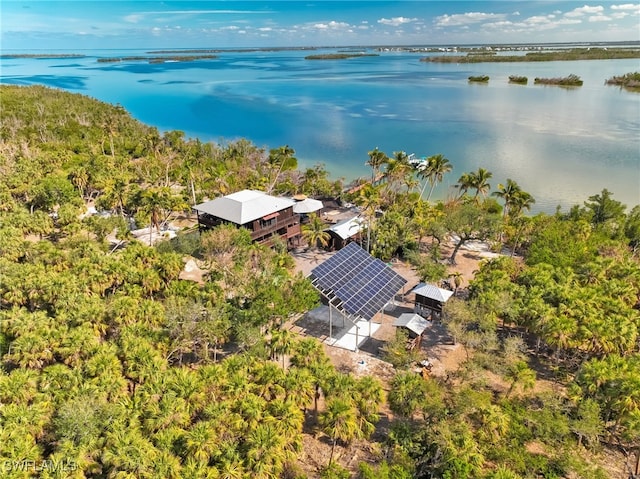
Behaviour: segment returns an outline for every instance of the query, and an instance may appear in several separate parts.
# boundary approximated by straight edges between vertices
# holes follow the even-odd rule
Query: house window
[[[260,224],[261,228],[268,228],[272,226],[276,225],[277,219],[280,213],[276,212],[265,216],[260,220]]]

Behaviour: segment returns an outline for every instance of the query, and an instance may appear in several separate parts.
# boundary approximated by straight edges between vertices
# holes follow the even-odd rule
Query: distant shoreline
[[[498,55],[493,51],[487,51],[483,53],[475,51],[469,53],[465,56],[460,55],[448,56],[439,56],[425,57],[420,59],[421,62],[441,63],[490,63],[528,62],[568,61],[589,60],[600,60],[631,59],[640,58],[640,49],[626,48],[616,48],[612,49],[602,48],[576,48],[564,51],[541,51],[529,52],[523,55]]]

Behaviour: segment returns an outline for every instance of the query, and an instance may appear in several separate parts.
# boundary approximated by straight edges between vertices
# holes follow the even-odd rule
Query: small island
[[[522,76],[512,75],[510,76],[509,77],[509,83],[520,84],[526,85],[528,83],[528,79],[526,76]]]
[[[640,90],[640,72],[633,72],[620,76],[615,76],[605,81],[605,85],[614,85],[633,90]]]
[[[84,58],[87,56],[83,54],[75,54],[53,53],[47,54],[4,54],[0,55],[0,58],[5,59],[30,58],[28,59],[54,59],[77,58]]]
[[[571,87],[582,86],[584,81],[580,77],[574,74],[570,74],[569,76],[561,78],[534,78],[534,84],[551,85]]]
[[[100,63],[135,62],[140,61],[151,63],[178,62],[182,62],[200,60],[209,60],[219,58],[215,55],[181,55],[179,56],[136,56],[122,57],[100,58],[96,61]]]
[[[345,59],[357,57],[375,56],[379,56],[379,54],[375,54],[369,53],[370,54],[362,53],[335,53],[331,54],[321,54],[304,56],[306,60],[328,60]]]
[[[490,78],[491,77],[484,75],[486,76],[469,76],[468,79],[469,82],[486,83],[488,83]]]

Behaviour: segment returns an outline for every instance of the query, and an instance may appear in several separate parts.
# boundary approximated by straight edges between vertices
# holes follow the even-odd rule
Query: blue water
[[[424,54],[388,52],[372,57],[319,61],[304,60],[305,51],[222,52],[216,60],[151,64],[141,62],[97,63],[99,57],[147,54],[142,51],[103,51],[86,52],[86,58],[48,59],[0,59],[0,82],[15,84],[41,84],[81,93],[125,107],[134,117],[163,131],[176,129],[205,141],[225,142],[244,137],[261,147],[272,148],[287,144],[294,148],[302,167],[324,162],[334,177],[352,178],[371,174],[366,166],[367,152],[377,146],[390,155],[400,150],[422,156],[442,153],[455,167],[433,194],[440,199],[453,194],[453,187],[461,173],[483,167],[493,172],[492,186],[511,178],[536,197],[535,211],[553,212],[557,205],[579,204],[606,187],[628,206],[640,204],[640,95],[603,84],[608,77],[640,70],[639,60],[622,60],[501,64],[432,64],[418,61]],[[584,86],[572,89],[533,85],[533,77],[564,77],[572,72],[584,79]],[[488,85],[468,84],[467,77],[482,74],[492,77]],[[528,86],[508,84],[508,75],[528,75]]]

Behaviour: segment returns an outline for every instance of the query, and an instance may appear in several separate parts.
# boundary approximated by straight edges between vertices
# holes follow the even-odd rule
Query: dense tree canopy
[[[349,198],[363,209],[370,252],[386,260],[398,256],[412,260],[421,277],[436,281],[447,275],[441,246],[452,245],[451,262],[464,243],[475,239],[513,248],[513,254],[483,262],[468,290],[459,292],[446,308],[443,321],[454,341],[462,344],[468,360],[449,376],[425,378],[414,371],[416,357],[407,353],[403,336],[385,348],[397,371],[388,385],[371,376],[358,377],[335,370],[318,341],[298,338],[280,325],[317,304],[319,296],[307,279],[293,273],[292,258],[278,244],[272,249],[253,244],[247,231],[224,226],[205,234],[186,234],[152,248],[128,237],[131,220],[155,228],[197,202],[244,188],[272,189],[278,194],[340,195],[341,187],[320,164],[298,172],[293,148],[285,145],[266,152],[243,139],[225,144],[202,143],[176,131],[162,134],[133,120],[122,108],[47,88],[0,86],[3,120],[0,126],[0,373],[0,464],[54,465],[59,469],[38,471],[41,477],[299,477],[305,477],[298,464],[307,430],[326,443],[331,453],[317,473],[323,477],[518,478],[607,477],[593,461],[603,446],[640,454],[640,348],[640,268],[636,254],[640,236],[638,205],[628,211],[606,188],[565,214],[524,216],[534,199],[509,178],[493,192],[503,206],[489,196],[491,173],[483,169],[460,176],[458,197],[445,202],[421,201],[427,183],[433,188],[453,167],[441,154],[430,158],[431,169],[419,173],[402,150],[389,157],[376,148],[368,153],[375,180],[382,170],[388,176],[382,185],[366,185]],[[359,442],[366,443],[371,463],[352,464],[350,473],[339,464],[340,452]],[[186,254],[197,259],[207,272],[201,282],[181,279]],[[304,233],[312,244],[323,246],[322,224],[314,217]],[[33,477],[37,473],[22,467],[3,468],[3,478]],[[103,215],[86,215],[86,202],[92,202]],[[380,409],[387,400],[391,413],[380,423]],[[554,388],[545,387],[537,373],[554,381]]]

